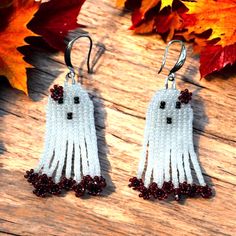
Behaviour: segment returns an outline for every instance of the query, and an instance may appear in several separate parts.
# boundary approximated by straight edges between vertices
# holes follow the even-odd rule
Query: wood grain
[[[1,80],[0,100],[0,152],[1,158],[0,187],[0,234],[22,235],[162,235],[236,235],[235,195],[236,177],[235,145],[236,141],[235,116],[236,79],[234,71],[229,69],[200,81],[198,72],[199,62],[188,46],[188,57],[185,65],[177,74],[177,86],[181,89],[186,87],[193,91],[194,127],[194,142],[207,182],[214,187],[215,195],[211,200],[197,199],[188,199],[184,202],[159,202],[145,201],[137,197],[137,193],[127,187],[128,179],[136,173],[143,135],[146,108],[155,91],[163,87],[166,72],[157,77],[157,72],[162,60],[165,44],[157,35],[149,36],[138,36],[129,31],[130,16],[117,10],[113,1],[103,0],[95,3],[91,0],[87,0],[79,17],[79,23],[85,24],[95,43],[103,44],[106,48],[105,54],[100,58],[94,68],[94,74],[89,76],[84,72],[84,86],[93,94],[100,159],[103,173],[108,181],[108,187],[102,197],[79,199],[70,193],[63,197],[54,197],[46,199],[40,199],[31,194],[32,188],[23,178],[24,171],[35,166],[42,150],[45,125],[45,107],[49,86],[54,83],[63,83],[67,71],[61,54],[56,55],[44,50],[38,43],[32,43],[30,48],[23,50],[27,60],[36,67],[28,71],[30,96],[28,97],[18,91],[11,89],[7,83]],[[73,52],[73,62],[76,66],[86,68],[83,58],[86,52],[86,41],[76,43]],[[178,46],[172,46],[168,60],[169,67],[174,64],[178,53]],[[94,56],[99,47],[95,47],[92,57]],[[71,32],[71,37],[79,32]]]

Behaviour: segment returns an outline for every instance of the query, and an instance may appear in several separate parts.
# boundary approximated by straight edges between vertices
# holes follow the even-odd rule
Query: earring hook
[[[88,73],[92,73],[92,69],[90,67],[90,59],[93,43],[92,39],[91,38],[88,34],[81,34],[70,41],[67,46],[65,50],[64,57],[65,63],[70,71],[67,76],[67,77],[72,78],[72,83],[75,83],[74,77],[75,75],[75,71],[73,66],[71,62],[71,55],[72,47],[75,41],[79,39],[85,37],[83,38],[88,38],[90,43],[88,54],[87,61],[87,65]]]
[[[173,40],[169,42],[166,47],[164,56],[161,67],[158,73],[159,74],[161,72],[165,65],[168,52],[168,50],[171,44],[176,43],[180,43],[181,45],[181,49],[179,57],[176,63],[172,69],[170,71],[168,76],[169,80],[173,81],[175,76],[174,73],[180,69],[183,65],[186,59],[186,49],[184,43],[180,40]]]

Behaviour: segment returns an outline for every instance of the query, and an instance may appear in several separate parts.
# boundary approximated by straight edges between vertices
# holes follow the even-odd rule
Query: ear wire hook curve
[[[92,69],[90,67],[90,59],[93,43],[93,42],[91,38],[88,34],[81,34],[70,41],[67,46],[65,50],[64,57],[64,59],[65,63],[70,71],[67,75],[67,81],[70,78],[72,78],[72,83],[75,83],[75,78],[74,80],[75,75],[75,71],[73,66],[71,62],[71,53],[74,42],[81,38],[88,38],[90,43],[88,54],[87,61],[87,65],[88,73],[92,73]]]
[[[175,75],[174,73],[180,69],[184,64],[186,59],[186,49],[184,44],[183,41],[179,40],[173,40],[169,42],[166,47],[164,57],[162,63],[162,64],[158,73],[158,74],[161,73],[161,72],[165,65],[168,52],[169,47],[174,43],[180,43],[181,45],[181,49],[179,57],[176,63],[172,69],[170,71],[168,77],[169,80],[172,81],[174,80]]]

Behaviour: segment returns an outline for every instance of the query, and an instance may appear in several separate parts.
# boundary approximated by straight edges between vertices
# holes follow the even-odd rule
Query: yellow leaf
[[[160,10],[161,10],[166,7],[171,6],[172,6],[173,0],[162,0],[161,2],[161,6]]]

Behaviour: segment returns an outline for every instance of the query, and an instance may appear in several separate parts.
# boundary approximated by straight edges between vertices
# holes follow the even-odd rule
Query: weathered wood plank
[[[87,0],[80,15],[80,23],[85,24],[95,43],[105,44],[106,50],[94,68],[95,72],[91,77],[85,73],[84,85],[94,97],[96,124],[102,170],[108,181],[108,187],[103,197],[84,199],[75,198],[72,192],[63,197],[55,197],[47,199],[39,199],[31,194],[32,188],[23,178],[23,172],[36,164],[42,150],[45,124],[45,107],[49,86],[53,83],[62,83],[67,71],[63,61],[63,55],[44,52],[35,44],[29,51],[25,51],[27,58],[36,68],[29,71],[29,86],[30,98],[20,92],[12,89],[5,83],[1,82],[0,103],[0,152],[1,158],[0,187],[0,230],[1,234],[24,235],[169,235],[235,235],[236,217],[234,211],[236,201],[234,193],[236,184],[236,170],[235,151],[236,133],[234,121],[235,113],[235,77],[232,71],[227,71],[222,75],[218,74],[207,80],[199,80],[198,60],[191,52],[191,48],[188,48],[188,57],[185,65],[177,74],[177,87],[182,88],[187,87],[193,91],[194,127],[194,142],[207,182],[215,187],[215,197],[209,200],[197,199],[189,199],[181,204],[174,202],[149,202],[138,198],[136,193],[127,187],[128,178],[136,173],[143,135],[146,108],[155,91],[162,88],[167,71],[162,75],[157,76],[158,67],[161,62],[165,45],[157,36],[134,36],[128,29],[130,21],[129,15],[123,15],[116,9],[112,1],[104,0],[97,3]],[[76,43],[73,52],[73,63],[79,66],[86,52],[85,41]],[[167,66],[174,64],[178,49],[175,45],[170,52]],[[77,32],[72,32],[71,38]]]

